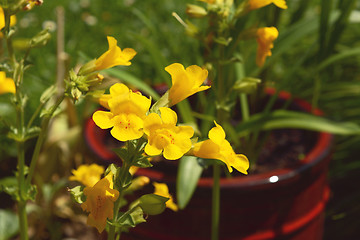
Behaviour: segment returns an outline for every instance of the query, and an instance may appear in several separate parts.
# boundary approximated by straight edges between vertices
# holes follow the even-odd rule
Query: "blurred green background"
[[[64,10],[64,49],[67,54],[67,67],[71,68],[90,59],[100,56],[107,48],[106,36],[110,35],[116,38],[121,48],[130,47],[139,52],[132,62],[132,66],[126,69],[127,73],[137,80],[153,85],[170,81],[164,67],[174,62],[180,62],[186,66],[193,64],[202,65],[201,51],[197,41],[186,34],[183,26],[171,14],[175,11],[183,20],[188,19],[185,13],[186,3],[196,4],[200,2],[188,0],[184,1],[134,0],[112,1],[90,0],[67,0],[57,1],[45,0],[43,5],[19,14],[17,25],[19,31],[17,38],[29,38],[42,29],[48,27],[54,36],[45,47],[32,51],[29,60],[32,64],[25,76],[26,89],[30,93],[27,114],[35,110],[42,91],[56,81],[57,17]],[[280,34],[275,44],[272,57],[268,58],[264,67],[260,69],[255,66],[256,43],[248,41],[244,42],[248,46],[242,57],[248,62],[246,70],[247,75],[266,79],[268,83],[305,99],[322,109],[328,118],[340,121],[352,121],[360,125],[360,2],[353,0],[287,0],[289,8],[284,11],[272,5],[251,14],[251,23],[258,26],[273,25],[278,27]],[[360,182],[360,136],[352,137],[337,136],[335,144],[329,179],[332,191],[331,199],[328,205],[324,239],[360,239],[360,233],[357,228],[357,220],[360,216],[360,192],[356,183]],[[15,149],[2,133],[0,139],[0,156],[15,156]],[[0,95],[0,110],[7,113],[9,120],[13,113],[7,104],[4,97]],[[88,114],[80,111],[85,103],[79,103],[79,118],[85,118]],[[124,68],[117,68],[115,72],[108,73],[122,76]],[[191,20],[199,25],[201,20]],[[0,133],[6,131],[0,126]],[[93,107],[97,106],[94,102],[90,101]]]

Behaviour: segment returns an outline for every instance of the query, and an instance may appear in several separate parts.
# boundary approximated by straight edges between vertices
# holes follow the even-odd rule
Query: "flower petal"
[[[143,120],[137,116],[133,114],[127,114],[129,115],[122,114],[124,115],[119,115],[114,118],[114,126],[112,130],[110,132],[112,136],[120,141],[125,141],[137,139],[141,138],[143,135]]]
[[[216,127],[214,127],[210,130],[208,135],[209,139],[210,139],[215,143],[219,145],[223,144],[222,143],[225,139],[225,132],[222,127],[215,122]]]
[[[148,144],[146,145],[144,150],[147,155],[152,156],[160,155],[162,153],[162,149],[157,148],[156,145],[151,145],[150,143],[146,143]]]
[[[161,113],[161,118],[163,123],[166,124],[172,125],[176,125],[177,121],[177,116],[176,112],[172,110],[169,108],[164,107],[160,107],[159,109]]]
[[[112,113],[111,112],[101,111],[97,111],[92,115],[93,120],[97,126],[98,126],[102,129],[106,129],[110,128],[114,126],[113,120],[112,118],[114,117]]]

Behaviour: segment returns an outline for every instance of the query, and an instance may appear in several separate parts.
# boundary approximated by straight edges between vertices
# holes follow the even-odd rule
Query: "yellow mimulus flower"
[[[225,133],[222,127],[215,122],[215,126],[210,130],[208,135],[209,139],[195,144],[192,151],[193,154],[198,157],[208,159],[215,159],[220,160],[225,163],[230,173],[233,171],[232,167],[242,173],[247,174],[247,170],[249,167],[249,162],[246,156],[242,154],[236,154],[232,148],[230,144],[225,138]]]
[[[104,167],[100,166],[96,164],[92,164],[90,165],[82,165],[76,170],[72,170],[72,174],[74,175],[69,177],[69,180],[73,181],[77,181],[83,184],[88,187],[93,187],[101,178],[101,176],[104,172]]]
[[[145,118],[151,104],[151,100],[137,92],[133,92],[124,84],[116,83],[110,89],[110,97],[108,97],[107,104],[111,112],[103,111],[96,111],[93,115],[93,119],[97,126],[103,129],[113,128],[110,132],[112,136],[120,141],[126,141],[141,138],[143,134],[143,126],[144,124],[143,119]]]
[[[268,5],[272,3],[274,4],[278,7],[283,9],[287,9],[286,1],[284,0],[249,0],[248,3],[249,9],[252,10],[256,9],[261,8]]]
[[[190,66],[185,69],[183,65],[179,63],[175,63],[166,67],[165,70],[171,75],[172,81],[172,86],[169,91],[169,98],[171,106],[198,92],[208,89],[211,86],[201,86],[206,79],[208,75],[208,71],[207,70],[195,65]]]
[[[114,202],[119,198],[119,192],[113,188],[113,175],[114,174],[110,173],[99,181],[92,187],[86,187],[84,190],[84,195],[87,197],[85,202],[81,204],[83,210],[90,213],[87,220],[87,224],[91,226],[96,227],[100,234],[104,230],[108,219],[113,219],[113,214]]]
[[[256,64],[260,67],[264,65],[266,57],[272,55],[271,50],[272,49],[274,45],[273,43],[277,38],[279,34],[278,30],[274,27],[265,27],[263,28],[259,28],[257,31],[257,40],[258,46],[256,60]]]
[[[154,182],[153,185],[155,189],[154,192],[154,194],[164,197],[169,198],[169,199],[166,203],[166,207],[174,211],[178,211],[178,206],[174,203],[173,198],[170,194],[167,185],[163,183],[160,183]]]
[[[161,118],[157,113],[152,113],[147,116],[144,122],[144,131],[148,138],[148,142],[145,148],[145,153],[151,156],[159,155],[163,152],[164,157],[169,160],[175,160],[180,158],[191,149],[192,144],[190,138],[193,136],[194,132],[193,128],[189,126],[176,126],[177,120],[177,116],[175,112],[169,108],[161,107],[159,109],[161,114]]]
[[[115,38],[108,36],[107,38],[109,46],[109,49],[103,54],[95,61],[96,69],[97,70],[101,70],[110,68],[114,66],[121,65],[127,66],[131,65],[131,64],[130,60],[136,55],[136,51],[134,49],[130,48],[126,48],[122,50],[117,46],[117,41]]]
[[[3,8],[0,7],[0,30],[4,28],[5,26],[5,21]],[[10,26],[12,26],[16,24],[16,16],[14,15],[13,14],[10,18]],[[1,35],[2,37],[2,32]]]
[[[2,71],[0,71],[0,94],[9,93],[15,93],[16,91],[15,83],[14,83],[13,79],[9,78],[6,77],[6,73]]]

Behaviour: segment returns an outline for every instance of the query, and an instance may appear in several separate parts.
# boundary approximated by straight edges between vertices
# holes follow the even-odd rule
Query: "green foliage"
[[[0,209],[0,240],[7,240],[14,236],[18,233],[19,229],[18,218],[16,214],[12,211],[8,210]]]
[[[199,164],[196,157],[190,156],[184,156],[178,161],[180,161],[178,169],[176,185],[177,192],[176,190],[178,204],[180,209],[185,208],[192,196],[197,186],[198,181],[202,173],[203,169]]]
[[[74,201],[80,204],[86,201],[86,197],[83,192],[84,186],[77,186],[71,189],[69,189],[69,193],[70,192],[72,197]]]

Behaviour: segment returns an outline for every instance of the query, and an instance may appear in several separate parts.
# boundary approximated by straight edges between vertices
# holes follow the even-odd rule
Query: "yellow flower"
[[[126,48],[122,50],[117,46],[117,41],[115,38],[108,36],[107,38],[109,46],[109,49],[103,54],[95,61],[96,69],[97,70],[101,70],[110,68],[114,66],[121,65],[127,66],[131,65],[131,64],[130,60],[136,55],[136,51],[134,49],[130,48]]]
[[[81,204],[83,210],[90,213],[87,220],[87,224],[91,226],[96,227],[100,234],[103,231],[106,225],[107,219],[113,219],[113,214],[114,202],[119,198],[119,192],[113,188],[113,175],[114,174],[110,173],[99,181],[92,187],[86,187],[84,190],[84,195],[87,197],[85,202]]]
[[[0,94],[9,93],[15,93],[16,91],[15,83],[14,83],[13,79],[9,78],[6,78],[6,73],[2,71],[0,71]]]
[[[100,166],[96,164],[92,164],[90,165],[83,165],[79,166],[77,170],[72,170],[72,174],[74,175],[69,177],[69,180],[81,182],[83,184],[88,187],[92,187],[100,180],[101,176],[104,172],[104,167]]]
[[[279,34],[278,30],[274,27],[265,27],[263,28],[259,28],[257,31],[257,39],[258,47],[257,51],[256,64],[260,67],[264,65],[266,57],[272,55],[271,50],[272,49],[274,45],[273,43],[277,38]]]
[[[232,167],[242,173],[247,174],[247,170],[249,167],[249,162],[246,156],[242,154],[236,154],[232,148],[230,144],[225,138],[225,133],[222,127],[215,122],[216,126],[211,129],[208,135],[209,139],[201,142],[196,143],[193,148],[192,153],[196,156],[202,158],[211,159],[215,159],[220,160],[225,163],[230,173],[233,171]]]
[[[174,211],[178,211],[178,206],[174,203],[173,198],[169,193],[168,187],[166,184],[162,183],[160,183],[154,182],[153,185],[155,187],[154,194],[164,197],[169,198],[169,199],[166,203],[166,207]]]
[[[143,126],[144,124],[143,119],[145,118],[151,104],[151,100],[137,92],[133,92],[124,84],[116,83],[110,89],[110,96],[108,97],[107,104],[111,112],[103,111],[96,111],[93,115],[93,119],[97,126],[103,129],[113,128],[110,133],[112,136],[120,141],[134,140],[142,137],[143,133]]]
[[[182,64],[178,63],[174,63],[166,67],[165,70],[171,75],[172,79],[172,86],[169,91],[169,98],[171,106],[200,91],[206,90],[211,86],[201,86],[206,79],[208,75],[208,71],[207,70],[195,65],[190,66],[185,69]]]
[[[5,27],[5,23],[4,14],[3,8],[0,7],[0,30],[4,28]],[[13,14],[10,18],[10,26],[12,26],[16,24],[16,16],[14,15]],[[1,38],[2,34],[2,32],[0,36]]]
[[[193,136],[194,132],[193,128],[188,126],[176,126],[177,120],[177,116],[175,112],[169,108],[161,107],[159,109],[161,114],[161,118],[157,113],[152,113],[147,116],[144,123],[144,131],[148,138],[148,142],[145,148],[145,153],[151,156],[159,155],[163,152],[164,157],[169,160],[175,160],[180,158],[187,152],[191,149],[192,144],[190,138]]]
[[[261,8],[270,4],[273,3],[278,7],[283,9],[287,9],[286,1],[284,0],[249,0],[248,3],[249,9],[252,10],[256,9]]]

